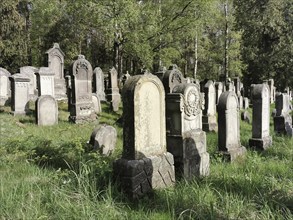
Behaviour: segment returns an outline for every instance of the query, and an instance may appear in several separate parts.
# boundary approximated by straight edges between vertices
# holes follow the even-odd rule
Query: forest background
[[[153,73],[159,71],[163,66],[167,67],[173,63],[177,64],[185,76],[202,79],[213,79],[218,80],[222,78],[240,76],[243,80],[244,84],[248,86],[252,83],[259,83],[268,78],[274,78],[277,88],[282,90],[287,86],[293,87],[293,0],[170,0],[86,0],[22,0],[2,0],[0,6],[0,65],[15,74],[21,66],[31,65],[36,66],[46,66],[45,52],[52,47],[54,42],[58,42],[65,55],[65,69],[69,69],[72,62],[78,54],[84,54],[94,67],[99,66],[105,71],[114,65],[120,76],[127,71],[132,75],[136,74],[141,68],[147,68]]]

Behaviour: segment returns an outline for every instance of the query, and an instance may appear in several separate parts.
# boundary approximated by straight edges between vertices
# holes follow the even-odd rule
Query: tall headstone
[[[38,95],[37,80],[35,73],[37,73],[39,69],[37,67],[29,66],[24,66],[20,68],[20,74],[28,75],[26,76],[30,79],[29,88],[29,96],[31,100],[36,100],[36,99]]]
[[[29,112],[29,99],[30,101],[29,92],[29,84],[30,80],[27,75],[21,74],[17,73],[19,74],[15,74],[10,77],[11,83],[11,88],[12,92],[11,103],[12,113],[15,115],[21,115],[25,114]]]
[[[239,156],[243,155],[246,151],[245,147],[241,146],[240,139],[240,127],[239,112],[238,99],[236,93],[231,91],[227,91],[221,94],[217,108],[218,112],[218,124],[219,128],[218,137],[218,149],[223,155],[227,156],[229,160],[233,161]]]
[[[46,51],[48,66],[53,72],[54,74],[54,82],[55,98],[58,99],[65,99],[67,98],[66,93],[66,86],[64,72],[64,54],[60,47],[58,43],[54,43],[53,47]]]
[[[36,72],[37,78],[38,92],[38,96],[49,95],[53,97],[54,97],[55,94],[54,89],[54,73],[50,68],[46,67],[42,67]]]
[[[173,64],[168,68],[169,69],[165,72],[164,73],[162,77],[162,80],[166,94],[171,93],[174,87],[179,84],[184,82],[184,78],[182,74],[178,68],[177,65]]]
[[[119,92],[118,83],[118,73],[114,67],[109,71],[109,87],[107,91],[107,100],[111,102],[111,106],[112,110],[116,112],[117,111],[119,110],[119,105],[121,101],[121,97]]]
[[[274,85],[274,81],[273,79],[269,79],[268,82],[268,83],[270,90],[270,102],[271,104],[275,102],[276,89]]]
[[[93,75],[94,93],[99,97],[100,101],[106,101],[105,91],[104,78],[104,74],[101,68],[100,67],[96,67],[94,70]]]
[[[275,104],[276,106],[276,114],[274,117],[274,131],[280,134],[283,134],[288,135],[292,132],[290,132],[292,129],[292,117],[290,114],[290,103],[289,99],[288,94],[284,93],[281,93],[276,95],[276,100]]]
[[[216,114],[216,90],[214,84],[212,80],[209,80],[205,85],[203,90],[205,95],[205,107],[203,111],[202,124],[203,130],[207,132],[211,131],[215,131],[215,133],[218,129]]]
[[[258,149],[264,150],[271,146],[272,142],[272,138],[270,135],[270,92],[269,88],[267,84],[257,84],[253,87],[252,96],[253,107],[252,128],[252,137],[249,141],[249,146]]]
[[[8,103],[11,96],[11,93],[9,77],[11,76],[10,72],[5,69],[0,67],[0,106],[3,106]]]
[[[92,83],[91,81],[93,72],[91,64],[85,59],[84,55],[79,55],[77,60],[72,64],[71,73],[71,85],[72,89],[70,113],[69,120],[75,123],[83,123],[88,121],[92,121],[96,120],[96,116],[94,112],[92,98]]]
[[[196,176],[207,176],[209,173],[209,155],[206,150],[206,135],[204,131],[202,131],[202,110],[204,106],[204,95],[200,92],[200,88],[199,84],[184,83],[178,85],[173,88],[172,93],[166,95],[167,144],[168,151],[174,155],[176,177],[190,179]]]
[[[36,121],[38,125],[42,126],[46,126],[58,124],[58,106],[57,102],[53,96],[49,95],[43,95],[39,97],[36,102]]]
[[[216,104],[218,104],[218,99],[219,101],[220,96],[222,93],[223,91],[224,93],[223,89],[224,91],[224,86],[222,82],[217,82],[215,83],[216,95]]]
[[[124,122],[123,129],[123,151],[122,158],[114,162],[114,172],[120,183],[123,190],[132,198],[137,198],[149,192],[153,189],[162,188],[173,185],[175,181],[174,162],[173,155],[167,152],[166,145],[165,103],[165,95],[163,86],[159,78],[147,72],[146,74],[133,76],[125,84],[123,90],[123,118]]]

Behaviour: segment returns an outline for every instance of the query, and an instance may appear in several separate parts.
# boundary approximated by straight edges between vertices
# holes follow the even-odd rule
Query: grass
[[[103,104],[103,111],[99,117],[99,123],[106,123],[114,126],[118,133],[118,139],[115,151],[110,157],[102,157],[87,144],[92,131],[98,124],[93,122],[82,126],[69,123],[67,119],[69,115],[66,103],[59,103],[59,125],[44,127],[39,127],[35,124],[33,113],[27,116],[19,116],[13,117],[9,112],[9,107],[1,107],[0,122],[0,219],[155,219],[280,219],[293,219],[293,142],[291,138],[275,135],[272,131],[273,141],[273,146],[264,152],[256,152],[248,148],[247,155],[232,163],[223,162],[217,153],[217,133],[207,133],[207,146],[211,157],[210,176],[203,178],[198,178],[188,182],[184,180],[176,183],[175,187],[162,190],[156,190],[153,196],[143,198],[136,202],[129,201],[117,188],[112,176],[112,162],[121,157],[122,149],[122,128],[118,120],[122,113],[121,109],[118,113],[111,112],[107,105]],[[251,125],[241,121],[241,144],[246,147],[251,136]],[[33,102],[30,107],[33,111]]]

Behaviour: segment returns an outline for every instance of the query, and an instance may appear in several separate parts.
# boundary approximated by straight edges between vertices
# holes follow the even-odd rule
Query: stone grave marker
[[[36,99],[38,96],[37,79],[35,73],[37,73],[39,69],[37,67],[29,66],[24,66],[20,68],[20,74],[25,74],[30,79],[29,86],[29,96],[31,100],[36,100]]]
[[[92,100],[94,108],[94,111],[96,114],[100,114],[98,113],[102,112],[101,104],[100,101],[99,97],[95,94],[92,94]]]
[[[49,95],[53,97],[54,97],[55,94],[54,89],[54,73],[50,68],[46,67],[41,67],[36,73],[37,78],[38,92],[38,96]]]
[[[42,126],[46,126],[58,124],[58,106],[57,102],[53,96],[49,95],[43,95],[39,97],[36,102],[36,121],[38,125]]]
[[[218,104],[218,102],[219,98],[223,91],[224,87],[223,83],[221,82],[217,82],[215,83],[216,95],[216,104]]]
[[[182,74],[179,70],[177,66],[178,65],[172,64],[168,69],[163,75],[162,80],[164,87],[166,95],[167,94],[172,92],[173,88],[177,85],[184,82],[184,78]]]
[[[11,92],[10,85],[9,77],[11,76],[10,72],[5,69],[0,67],[0,106],[3,106],[7,104],[8,103],[11,96]]]
[[[94,83],[94,91],[97,95],[99,97],[100,101],[106,101],[105,91],[104,78],[104,74],[101,68],[100,67],[96,67],[94,70],[93,75]]]
[[[114,67],[109,71],[109,78],[108,76],[109,82],[109,87],[107,91],[107,100],[111,102],[111,106],[112,110],[116,112],[117,111],[119,110],[119,105],[121,101],[121,97],[119,92],[118,83],[118,73]]]
[[[284,93],[281,93],[276,95],[275,106],[276,104],[276,113],[274,117],[274,130],[275,132],[281,134],[288,135],[292,132],[290,132],[292,129],[292,117],[290,114],[291,111],[289,105],[290,107],[290,101],[288,97],[288,94]]]

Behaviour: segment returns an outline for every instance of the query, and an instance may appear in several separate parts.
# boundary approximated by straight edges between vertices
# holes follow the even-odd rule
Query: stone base
[[[241,146],[237,148],[231,149],[228,151],[220,151],[219,153],[223,156],[225,160],[231,161],[231,162],[235,160],[239,157],[241,157],[245,155],[247,150],[246,149],[244,146]]]
[[[122,190],[127,194],[130,199],[136,199],[141,197],[148,193],[152,192],[152,189],[156,189],[163,188],[174,185],[175,181],[174,165],[173,155],[167,152],[167,153],[158,156],[154,156],[148,157],[142,159],[136,160],[119,159],[114,162],[114,175],[118,182]]]
[[[265,150],[271,146],[272,144],[272,138],[273,137],[269,136],[261,139],[253,138],[249,139],[249,146],[258,150]]]
[[[217,120],[216,116],[202,116],[202,130],[206,132],[216,132],[218,131],[218,127]]]

